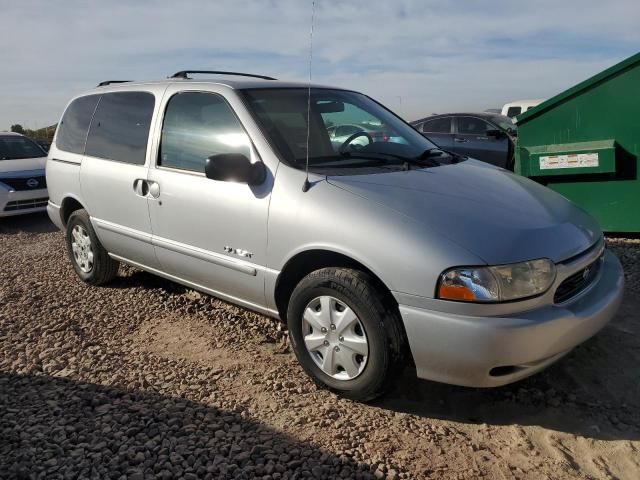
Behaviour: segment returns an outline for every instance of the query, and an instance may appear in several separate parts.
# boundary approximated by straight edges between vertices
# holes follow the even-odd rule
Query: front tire
[[[91,285],[101,285],[110,281],[116,277],[119,267],[119,263],[111,258],[98,239],[91,224],[89,215],[84,208],[73,212],[69,218],[66,228],[66,241],[68,254],[75,271],[82,281]]]
[[[398,377],[403,367],[404,351],[404,336],[398,311],[383,301],[383,297],[368,274],[357,270],[342,268],[324,268],[307,275],[296,287],[292,293],[287,312],[287,320],[290,338],[295,354],[306,373],[321,387],[325,387],[347,398],[362,401],[371,400],[383,394],[391,385],[392,379]]]

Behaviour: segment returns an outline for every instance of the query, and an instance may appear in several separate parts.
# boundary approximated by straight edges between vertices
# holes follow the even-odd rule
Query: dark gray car
[[[415,128],[443,149],[449,151],[474,158],[506,169],[513,170],[514,138],[516,134],[516,127],[509,118],[498,114],[484,112],[482,113],[457,113],[434,115],[411,123]]]

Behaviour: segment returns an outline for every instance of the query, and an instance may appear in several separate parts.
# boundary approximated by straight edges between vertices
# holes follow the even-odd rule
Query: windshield
[[[25,137],[17,136],[0,136],[0,160],[18,159],[44,157],[46,154],[36,143]]]
[[[510,130],[514,132],[517,130],[516,124],[513,123],[512,119],[506,116],[500,115],[492,115],[491,118],[492,122],[499,126],[502,129],[506,131]]]
[[[407,124],[365,95],[348,91],[315,88],[311,90],[309,115],[307,116],[308,98],[308,88],[283,88],[279,89],[253,89],[243,90],[247,103],[273,145],[287,163],[297,168],[305,168],[307,148],[307,117],[309,122],[308,142],[309,146],[309,164],[311,168],[383,166],[390,164],[401,164],[405,161],[412,161],[424,157],[426,152],[437,150],[436,146]],[[443,159],[449,156],[441,152],[437,152]],[[438,163],[434,159],[430,166]]]

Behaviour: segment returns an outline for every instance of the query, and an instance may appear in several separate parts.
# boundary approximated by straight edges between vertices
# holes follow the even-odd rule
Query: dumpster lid
[[[588,151],[599,151],[609,149],[614,149],[616,146],[616,140],[612,139],[603,140],[582,142],[533,146],[521,147],[525,149],[531,154],[557,153]]]
[[[516,117],[517,124],[521,124],[564,101],[569,98],[589,89],[605,80],[618,74],[623,71],[640,63],[640,52],[609,68],[570,88],[532,108],[521,114]]]

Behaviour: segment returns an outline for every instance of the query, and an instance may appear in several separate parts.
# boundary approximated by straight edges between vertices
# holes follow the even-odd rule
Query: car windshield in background
[[[0,136],[0,160],[18,159],[44,157],[47,154],[36,143],[26,138],[17,136]]]
[[[510,130],[515,133],[517,131],[517,127],[515,123],[513,123],[512,119],[506,116],[500,115],[494,115],[490,117],[492,122],[499,126],[502,129],[506,131]]]
[[[244,93],[247,103],[273,145],[287,163],[297,168],[305,168],[307,153],[307,119],[309,119],[308,139],[309,149],[309,165],[313,168],[353,168],[392,165],[402,165],[408,162],[429,160],[428,166],[434,166],[450,157],[406,123],[366,96],[355,92],[339,90],[311,88],[310,109],[308,113],[308,88],[265,89],[246,89]]]

